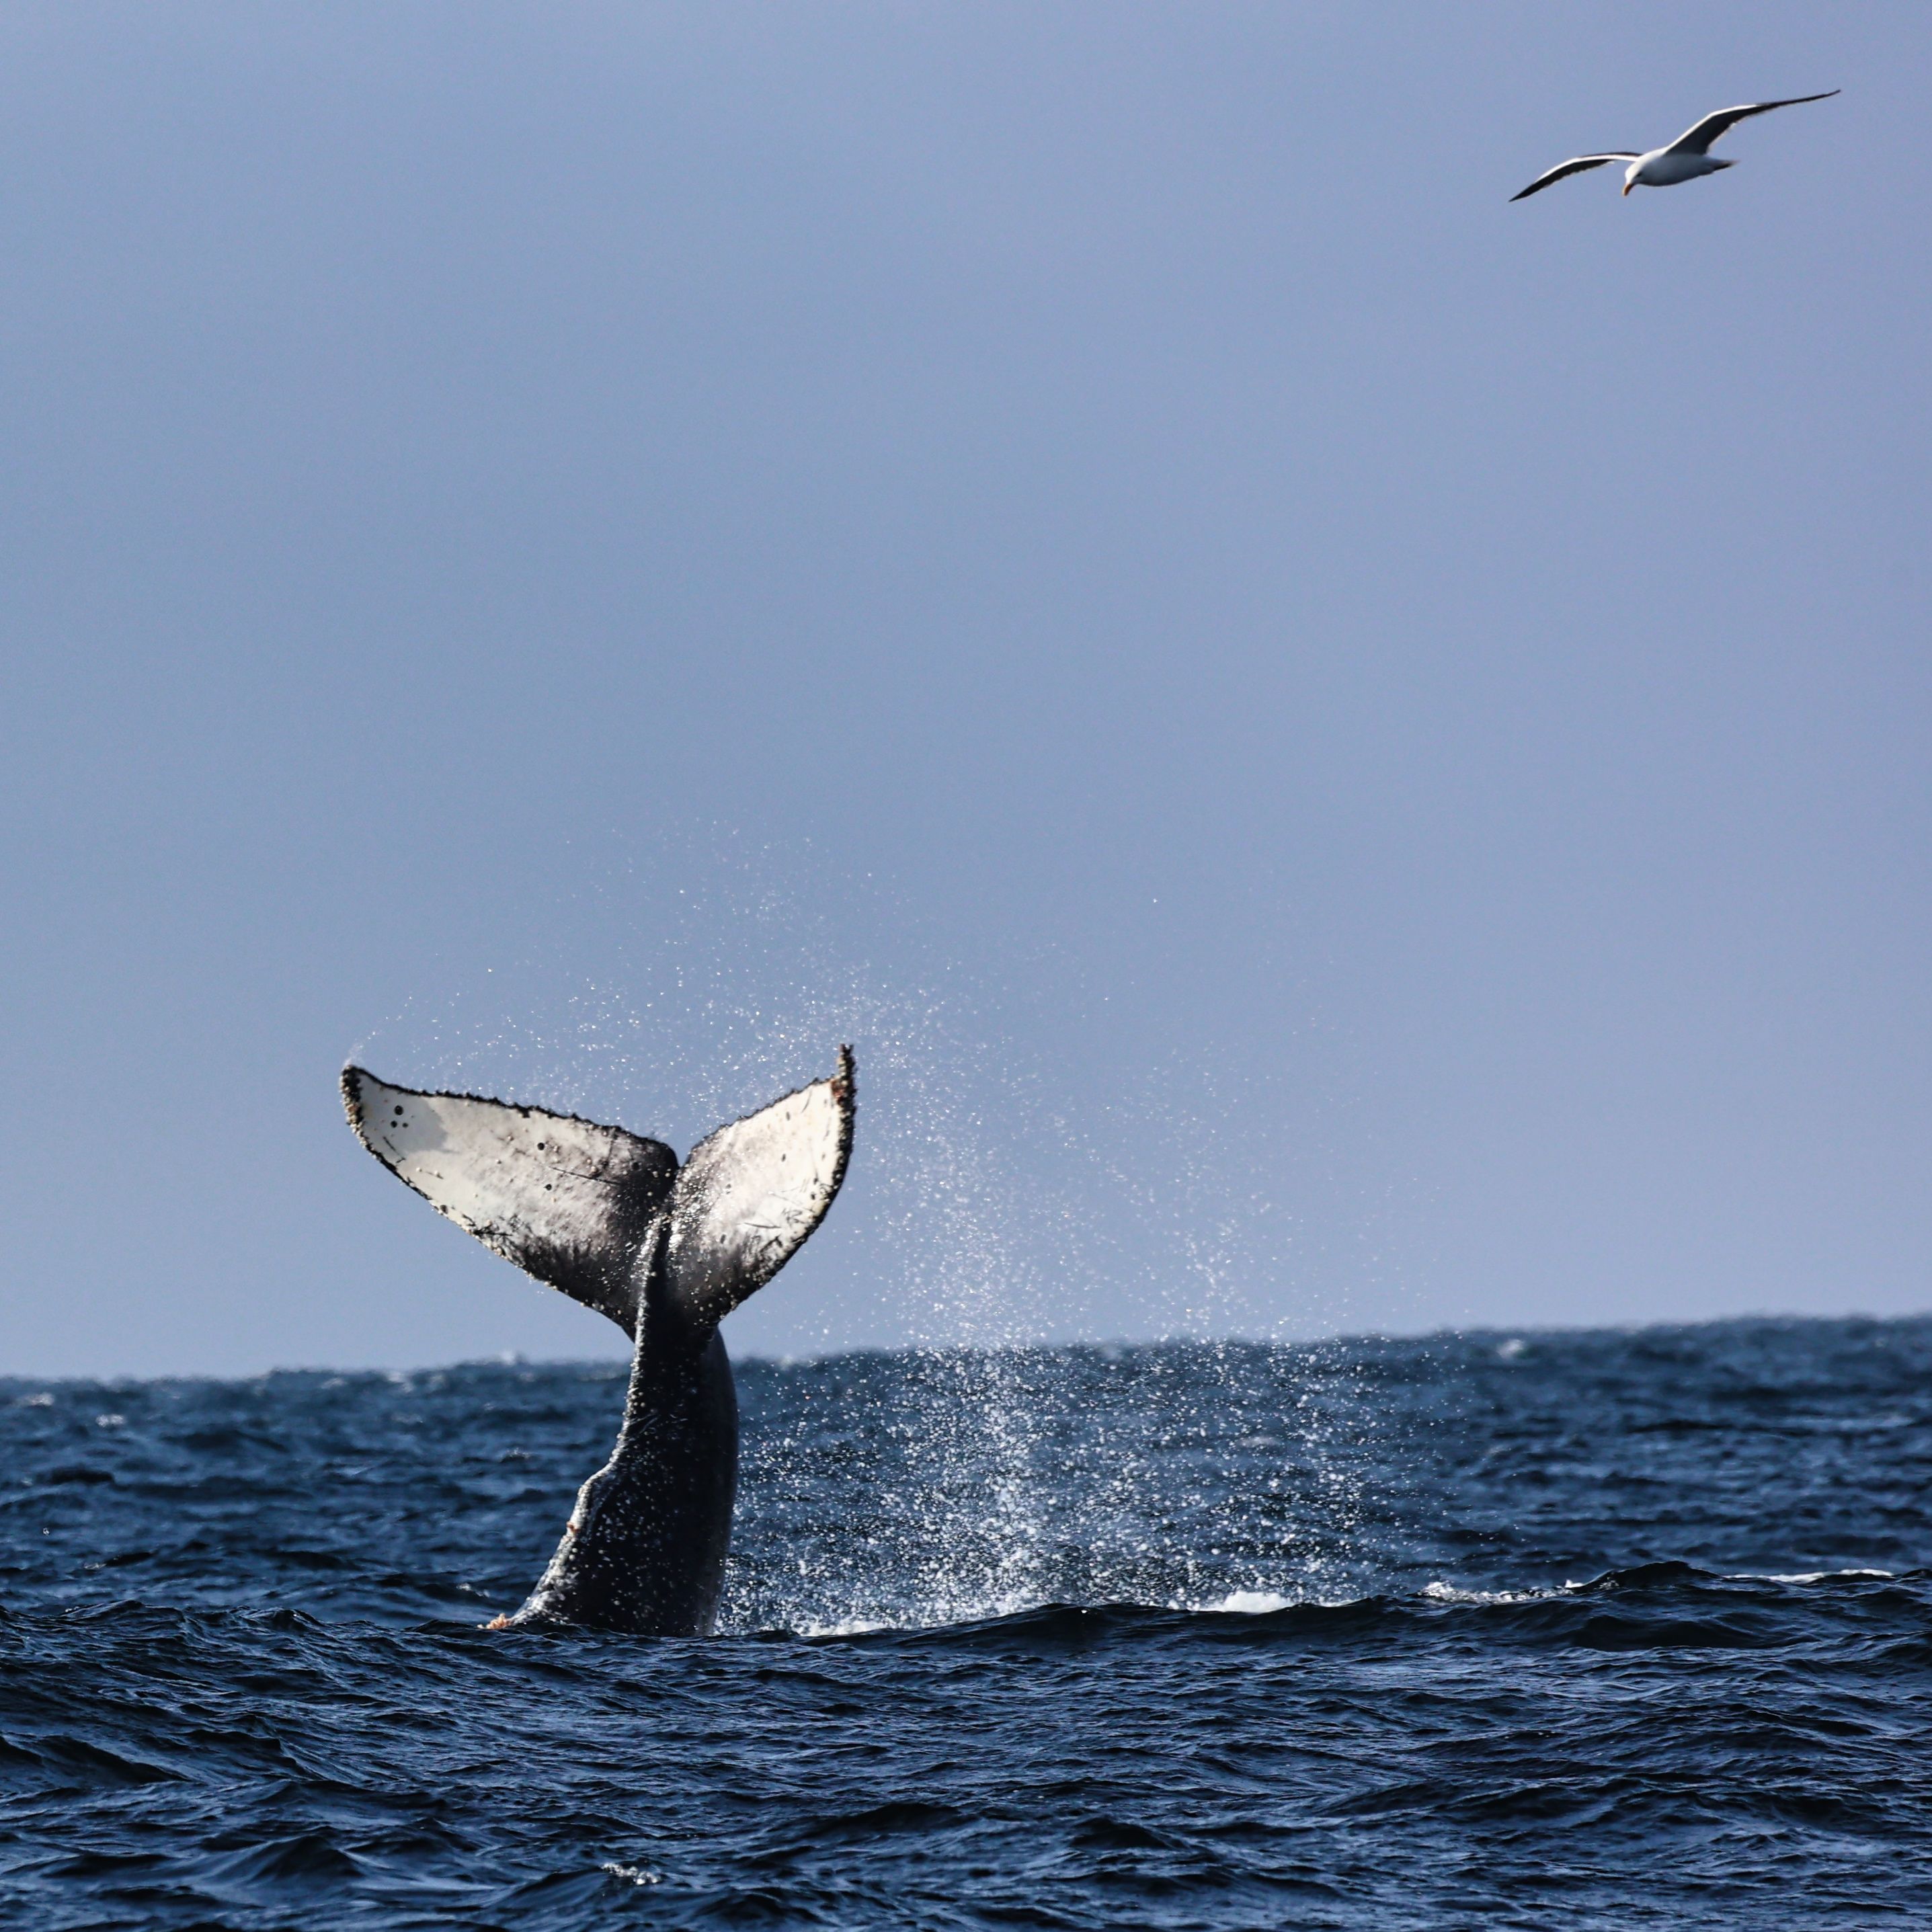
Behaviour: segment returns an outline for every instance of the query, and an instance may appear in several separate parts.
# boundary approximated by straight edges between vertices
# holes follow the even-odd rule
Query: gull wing
[[[1520,200],[1572,174],[1592,169],[1612,161],[1628,161],[1639,158],[1635,153],[1618,152],[1592,154],[1571,158],[1545,172],[1519,193],[1510,198],[1511,201]]]
[[[1666,149],[1666,152],[1702,154],[1707,153],[1712,144],[1740,120],[1789,105],[1799,104],[1834,97],[1842,90],[1835,89],[1821,94],[1736,106],[1714,112],[1703,118]]]
[[[770,1280],[819,1225],[839,1189],[849,1160],[855,1116],[855,1079],[851,1051],[842,1046],[836,1075],[797,1090],[752,1115],[718,1130],[693,1150],[678,1178],[672,1200],[666,1271],[670,1293],[694,1320],[715,1324]]]
[[[353,1065],[344,1071],[341,1085],[350,1120],[367,1148],[398,1178],[498,1255],[632,1332],[637,1317],[634,1264],[649,1226],[671,1194],[678,1164],[669,1147],[617,1128],[476,1096],[418,1091],[389,1085]]]

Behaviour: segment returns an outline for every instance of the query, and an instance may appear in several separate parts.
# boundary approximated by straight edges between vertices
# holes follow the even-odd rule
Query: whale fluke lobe
[[[343,1094],[350,1121],[368,1149],[416,1192],[502,1257],[634,1333],[638,1290],[632,1264],[651,1224],[670,1196],[678,1164],[670,1148],[620,1129],[483,1097],[394,1088],[353,1065],[342,1074]]]
[[[850,1150],[854,1125],[854,1070],[850,1048],[841,1048],[838,1073],[785,1096],[758,1112],[716,1130],[694,1149],[678,1177],[672,1196],[667,1268],[671,1294],[694,1320],[715,1324],[772,1279],[822,1220],[842,1182]]]
[[[737,1423],[731,1372],[718,1324],[780,1270],[823,1220],[843,1180],[854,1138],[856,1080],[850,1048],[840,1048],[836,1072],[712,1133],[695,1148],[681,1171],[670,1148],[621,1129],[492,1099],[396,1088],[352,1065],[341,1076],[350,1121],[368,1149],[413,1190],[502,1257],[619,1323],[634,1340],[623,1422],[609,1462],[585,1484],[555,1556],[522,1610],[496,1623],[578,1623],[644,1634],[702,1635],[712,1628],[722,1588],[736,1484]]]

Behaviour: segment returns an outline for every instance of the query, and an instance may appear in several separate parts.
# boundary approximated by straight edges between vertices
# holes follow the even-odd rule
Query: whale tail
[[[713,1325],[773,1277],[824,1219],[842,1182],[852,1145],[856,1080],[850,1048],[840,1048],[837,1072],[708,1136],[681,1168],[668,1145],[617,1128],[486,1097],[395,1088],[352,1064],[341,1076],[349,1120],[368,1150],[415,1191],[503,1258],[635,1334],[648,1240],[660,1216],[669,1216],[662,1265],[669,1296],[698,1325]]]

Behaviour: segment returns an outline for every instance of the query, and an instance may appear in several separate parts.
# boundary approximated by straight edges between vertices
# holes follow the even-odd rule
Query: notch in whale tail
[[[841,1047],[837,1072],[712,1133],[696,1148],[681,1171],[669,1147],[619,1128],[478,1096],[421,1091],[392,1086],[354,1065],[344,1069],[341,1088],[350,1123],[368,1149],[415,1191],[503,1258],[635,1334],[641,1283],[638,1264],[659,1216],[670,1217],[662,1264],[669,1294],[697,1323],[712,1326],[777,1273],[823,1220],[841,1185],[850,1156],[855,1114],[855,1076],[851,1051]]]

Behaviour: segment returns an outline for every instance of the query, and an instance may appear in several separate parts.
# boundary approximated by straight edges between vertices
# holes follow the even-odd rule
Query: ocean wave
[[[1293,1349],[1044,1350],[1010,1358],[748,1364],[742,1377],[746,1453],[724,1636],[706,1641],[482,1627],[528,1589],[583,1476],[607,1450],[620,1376],[501,1364],[412,1376],[279,1376],[237,1384],[16,1384],[0,1392],[0,1786],[8,1807],[0,1914],[35,1928],[515,1925],[524,1932],[637,1924],[1209,1926],[1290,1923],[1384,1932],[1458,1924],[1913,1923],[1932,1907],[1921,1712],[1932,1690],[1932,1544],[1917,1474],[1932,1452],[1932,1324],[1810,1324],[1586,1337],[1536,1336],[1503,1360],[1492,1337]]]

